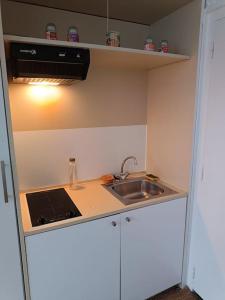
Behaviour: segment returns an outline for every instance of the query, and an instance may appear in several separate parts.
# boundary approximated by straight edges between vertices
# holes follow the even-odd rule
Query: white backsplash
[[[80,180],[85,180],[97,178],[104,174],[119,172],[122,160],[127,156],[132,155],[137,157],[138,163],[135,167],[131,161],[127,166],[130,171],[142,171],[146,169],[146,125],[135,125],[133,126],[107,127],[88,128],[57,130],[27,131],[14,132],[14,138],[18,177],[19,175],[19,184],[20,190],[68,183],[68,161],[69,157],[75,157],[77,160],[77,172]]]

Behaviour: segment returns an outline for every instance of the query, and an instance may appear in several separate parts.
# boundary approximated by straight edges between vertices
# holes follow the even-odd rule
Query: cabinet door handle
[[[117,223],[114,221],[112,221],[112,226],[115,227],[117,226]]]
[[[0,167],[2,182],[3,189],[4,199],[5,203],[8,203],[8,198],[7,185],[6,176],[5,169],[5,165],[4,161],[0,161]]]
[[[130,217],[126,217],[125,219],[127,223],[128,221],[128,223],[132,221],[131,220]]]

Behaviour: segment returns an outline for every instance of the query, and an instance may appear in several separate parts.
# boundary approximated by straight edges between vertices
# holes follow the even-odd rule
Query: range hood
[[[8,63],[8,69],[9,81],[13,83],[46,84],[56,85],[61,84],[70,85],[76,80],[84,80],[86,79],[90,62],[90,53],[89,49],[70,47],[64,47],[44,45],[20,43],[10,43],[10,57]]]

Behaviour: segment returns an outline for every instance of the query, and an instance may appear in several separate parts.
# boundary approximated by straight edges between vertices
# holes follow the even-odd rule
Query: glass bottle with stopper
[[[78,181],[76,167],[76,160],[73,156],[72,158],[69,158],[69,185],[70,189],[77,189],[78,187]]]

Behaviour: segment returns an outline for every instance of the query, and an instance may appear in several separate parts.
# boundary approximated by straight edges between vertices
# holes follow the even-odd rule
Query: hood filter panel
[[[23,84],[40,85],[56,85],[54,86],[61,85],[72,85],[70,84],[74,83],[74,79],[66,79],[48,78],[31,78],[19,77],[18,78],[14,78],[13,77],[12,82],[18,84]]]

